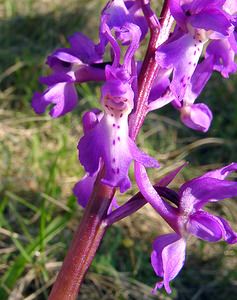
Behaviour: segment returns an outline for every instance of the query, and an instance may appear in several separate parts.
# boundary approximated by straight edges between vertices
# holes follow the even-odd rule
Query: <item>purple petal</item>
[[[129,22],[136,24],[140,29],[141,31],[141,35],[140,40],[143,40],[145,37],[147,33],[148,29],[148,25],[145,17],[141,8],[141,4],[140,1],[126,1],[125,4],[128,9],[129,13],[130,20]],[[148,3],[147,5],[149,5]]]
[[[230,22],[227,17],[226,14],[218,9],[210,8],[211,9],[207,8],[208,9],[203,10],[197,14],[189,17],[189,21],[191,25],[197,28],[201,28],[207,30],[205,31],[211,30],[215,33],[209,36],[214,39],[229,36],[229,35],[233,29]]]
[[[176,21],[179,26],[185,31],[186,27],[187,18],[183,10],[180,5],[180,0],[174,0],[170,1],[170,10],[172,15]]]
[[[103,113],[102,113],[98,110],[92,110],[92,111],[85,112],[82,118],[82,121],[84,133],[85,133],[94,128],[99,122],[99,116],[101,113],[103,117]]]
[[[43,96],[43,94],[38,92],[35,92],[32,99],[32,106],[34,110],[37,114],[41,114],[45,112],[46,108],[49,104],[48,102],[44,101]]]
[[[218,217],[218,218],[222,223],[224,230],[224,239],[227,243],[232,244],[233,244],[237,243],[237,233],[234,231],[232,229],[228,223],[224,218]]]
[[[71,48],[78,58],[84,63],[88,64],[101,62],[101,57],[102,56],[97,53],[95,45],[88,37],[81,33],[76,33],[70,37],[69,38],[69,42],[71,46]]]
[[[163,277],[163,281],[156,285],[156,288],[160,288],[164,285],[167,293],[171,294],[171,289],[169,283],[171,280],[175,278],[180,271],[183,266],[185,259],[186,241],[177,234],[166,234],[168,235],[163,235],[159,237],[154,241],[153,246],[153,250],[151,256],[151,260],[152,266],[154,270],[158,276]]]
[[[223,77],[228,78],[230,73],[235,73],[237,69],[237,65],[235,62],[235,51],[232,49],[236,46],[232,44],[234,43],[237,44],[232,34],[232,40],[234,40],[235,41],[231,43],[231,39],[224,39],[216,41],[212,41],[208,46],[206,50],[206,56],[208,57],[210,56],[213,60],[213,69],[220,72],[221,73]]]
[[[141,5],[139,1],[133,1],[113,0],[115,1],[110,1],[103,10],[102,13],[102,19],[105,15],[107,19],[107,25],[108,25],[110,29],[117,27],[117,28],[121,27],[126,23],[132,23],[138,26],[142,32],[141,39],[142,40],[145,36],[147,32],[148,28],[146,20],[143,14],[141,9]],[[119,34],[119,32],[116,33]]]
[[[128,20],[128,11],[124,3],[124,1],[120,0],[115,0],[107,3],[107,4],[103,10],[101,15],[100,32],[100,42],[96,47],[97,51],[100,53],[104,53],[107,44],[109,41],[114,51],[116,63],[118,61],[119,61],[117,57],[120,57],[120,50],[118,45],[111,32],[114,26],[115,27],[122,27]]]
[[[104,81],[105,79],[105,70],[100,68],[97,68],[96,65],[90,66],[85,65],[75,69],[74,74],[76,83],[81,83],[91,81]]]
[[[207,132],[210,126],[212,119],[212,113],[208,106],[202,103],[197,103],[199,104],[193,104],[189,106],[185,106],[181,108],[181,119],[184,124],[188,127],[198,131],[205,132]]]
[[[95,180],[96,182],[97,173],[93,176],[88,176],[88,174],[83,177],[78,183],[76,183],[73,189],[73,192],[74,194],[77,198],[78,204],[85,208],[88,202],[93,191]],[[115,197],[114,197],[108,209],[108,212],[106,213],[110,214],[114,208],[115,209],[119,207],[119,206]]]
[[[213,199],[218,200],[222,200],[226,198],[230,198],[236,196],[237,196],[237,182],[232,182],[232,181],[216,179],[216,178],[205,177],[203,178],[197,178],[187,182],[181,186],[180,191],[181,200],[180,201],[180,207],[181,211],[186,212],[192,212],[193,208],[198,209],[202,207],[206,203],[213,200]]]
[[[102,17],[106,15],[108,20],[107,23],[110,28],[123,26],[124,23],[128,21],[128,10],[123,0],[116,0],[108,2],[108,3],[105,7],[102,12]]]
[[[191,83],[187,88],[185,96],[185,103],[192,104],[193,104],[197,97],[199,96],[212,74],[213,68],[213,61],[212,57],[208,57],[198,64],[196,69],[195,70],[191,79]]]
[[[78,182],[75,185],[73,189],[73,192],[74,194],[77,198],[78,203],[84,208],[85,208],[87,204],[92,193],[94,184],[96,179],[97,174],[93,175],[95,176],[90,176],[86,175]]]
[[[120,38],[124,43],[128,43],[129,41],[129,45],[127,50],[124,56],[124,60],[123,65],[131,74],[131,68],[132,60],[134,56],[136,51],[139,47],[140,46],[139,43],[141,35],[141,33],[140,29],[137,25],[128,23],[126,23],[120,30]]]
[[[42,84],[49,85],[47,86],[52,86],[56,84],[61,82],[64,83],[68,82],[68,83],[72,82],[70,83],[74,82],[74,78],[72,77],[70,73],[58,72],[57,72],[48,76],[42,77],[39,78],[39,82]]]
[[[189,220],[187,226],[187,231],[192,234],[199,238],[200,238],[209,242],[214,242],[218,241],[222,238],[224,233],[222,224],[218,218],[204,211],[199,211],[190,215]]]
[[[204,178],[209,177],[218,179],[222,180],[224,179],[230,174],[235,171],[237,171],[237,163],[234,163],[234,162],[226,166],[213,171],[210,171],[199,177],[200,178]]]
[[[157,76],[150,92],[148,100],[149,104],[149,111],[150,111],[161,108],[175,99],[174,95],[172,94],[168,88],[170,84],[170,82],[169,77],[172,70],[170,69],[160,69]]]
[[[129,146],[132,156],[134,160],[140,163],[144,166],[150,168],[159,168],[160,165],[159,164],[156,159],[150,156],[138,149],[138,148],[134,142],[129,138]]]
[[[55,71],[66,70],[71,69],[71,64],[82,65],[83,65],[83,62],[77,57],[72,49],[62,48],[57,50],[49,56],[48,55],[47,61],[46,63],[53,69],[57,70]]]
[[[203,10],[204,10],[208,7],[209,8],[221,8],[225,2],[226,0],[193,0],[191,3],[190,8],[192,11],[192,13],[196,13],[196,14]]]
[[[73,83],[66,83],[62,82],[64,83],[58,83],[48,88],[43,94],[39,93],[35,93],[32,100],[32,106],[35,111],[35,112],[40,114],[44,112],[45,112],[47,106],[51,104],[54,104],[53,108],[50,111],[50,115],[54,118],[56,118],[64,115],[68,112],[73,110],[77,103],[77,99],[78,99],[77,93]]]
[[[135,50],[136,50],[138,49],[141,35],[141,31],[139,27],[136,25],[132,23],[126,23],[121,27],[116,27],[114,28],[116,33],[116,38],[120,40],[123,46],[124,45],[129,45],[133,47],[130,48],[134,48],[136,49],[131,51],[134,53],[133,54],[132,57],[134,54]],[[132,42],[133,46],[131,45]]]
[[[172,102],[173,100],[174,102],[174,95],[170,92],[168,92],[167,95],[165,95],[149,103],[148,107],[148,111],[152,111],[158,109],[159,109]]]
[[[98,171],[101,153],[101,139],[103,139],[103,135],[101,134],[100,130],[96,130],[99,125],[99,124],[87,132],[85,132],[85,134],[80,140],[78,145],[79,155],[79,159],[81,163],[84,167],[86,172],[88,172],[90,176],[94,176],[94,174]]]
[[[57,50],[47,58],[47,63],[50,67],[56,71],[68,71],[72,69],[72,65],[82,66],[86,64],[89,64],[101,62],[101,56],[97,52],[94,44],[89,38],[84,35],[80,33],[76,33],[68,39],[72,48],[61,48]]]
[[[113,59],[113,63],[112,66],[114,67],[118,67],[120,62],[120,53],[121,55],[120,47],[117,41],[112,34],[110,28],[107,23],[107,18],[103,17],[101,23],[101,30],[102,34],[101,41],[101,46],[102,48],[105,47],[107,42],[109,42],[113,51],[113,55],[114,55]],[[99,48],[99,45],[98,46]]]
[[[164,69],[162,70],[160,70],[157,77],[156,78],[149,95],[149,100],[148,98],[149,103],[158,99],[163,96],[170,84],[169,75],[170,77],[170,72]]]
[[[190,34],[183,34],[180,38],[180,34],[181,33],[177,32],[177,38],[165,44],[158,48],[156,55],[156,61],[160,64],[162,68],[174,68],[172,81],[170,87],[171,90],[178,99],[181,101],[185,93],[187,87],[190,82],[191,78],[196,67],[203,48],[203,43],[197,40]]]

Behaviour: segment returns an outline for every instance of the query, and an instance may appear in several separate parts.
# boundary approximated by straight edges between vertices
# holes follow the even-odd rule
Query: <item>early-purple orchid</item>
[[[35,112],[40,114],[45,112],[47,106],[53,104],[53,107],[50,112],[50,115],[54,118],[62,116],[71,111],[75,108],[78,98],[75,83],[80,83],[90,81],[99,81],[104,80],[104,70],[98,66],[101,61],[102,56],[97,53],[96,48],[92,41],[81,33],[77,33],[69,38],[70,48],[62,48],[57,50],[47,58],[47,63],[53,72],[51,75],[39,78],[41,83],[49,86],[44,93],[35,92],[31,106],[34,108]]]
[[[132,111],[134,104],[134,100],[133,81],[136,80],[136,73],[134,73],[132,66],[135,52],[139,45],[140,35],[139,29],[136,25],[126,24],[121,28],[120,37],[123,37],[124,31],[130,42],[124,57],[123,65],[120,65],[120,52],[118,43],[117,43],[105,21],[103,31],[111,45],[114,52],[114,58],[112,66],[106,66],[105,71],[106,80],[101,90],[101,102],[103,109],[103,116],[97,124],[83,136],[78,145],[80,162],[84,167],[86,172],[92,177],[97,173],[101,162],[105,167],[105,175],[102,180],[102,182],[111,186],[120,188],[120,192],[125,192],[131,185],[128,175],[128,171],[132,160],[138,161],[147,167],[159,167],[158,162],[139,150],[136,145],[129,136],[128,131],[128,116]]]
[[[203,209],[205,204],[231,197],[237,196],[237,182],[226,180],[226,176],[237,169],[237,162],[184,183],[178,192],[171,190],[167,186],[184,166],[177,168],[153,186],[147,174],[146,167],[159,168],[158,161],[138,149],[135,140],[147,114],[171,103],[173,107],[179,111],[181,121],[189,128],[207,133],[213,117],[211,109],[204,102],[196,102],[214,71],[218,71],[224,78],[237,71],[236,57],[237,51],[237,0],[165,0],[159,19],[153,11],[148,0],[110,0],[102,10],[98,34],[99,40],[97,44],[81,33],[76,33],[69,38],[69,47],[56,50],[47,58],[47,63],[53,73],[39,80],[48,87],[43,93],[34,93],[32,105],[36,113],[44,113],[49,106],[52,118],[61,117],[75,108],[78,101],[76,85],[86,82],[96,82],[101,84],[100,109],[93,109],[84,113],[82,118],[83,134],[78,144],[79,160],[86,174],[74,187],[74,193],[85,212],[82,222],[49,299],[68,299],[61,295],[75,299],[82,281],[107,228],[115,222],[133,213],[148,202],[175,232],[155,238],[151,259],[156,274],[164,279],[157,283],[154,292],[163,285],[167,292],[171,292],[170,281],[175,278],[184,264],[187,238],[192,235],[210,242],[223,240],[231,244],[237,242],[237,235],[223,218],[212,215]],[[125,193],[131,186],[129,171],[133,161],[135,179],[139,192],[119,207],[116,201],[115,192]],[[137,60],[137,53],[142,42],[146,42],[148,28],[150,32],[149,43],[144,60]]]
[[[204,46],[209,40],[213,40],[207,50],[207,57],[211,55],[213,60],[208,60],[210,76],[213,70],[221,71],[222,75],[227,77],[229,73],[235,71],[235,64],[233,60],[235,48],[235,44],[233,40],[233,33],[234,27],[233,22],[233,17],[224,10],[223,5],[226,1],[201,1],[197,0],[191,1],[186,1],[172,0],[170,6],[171,12],[177,23],[175,30],[167,42],[160,46],[157,51],[156,58],[159,64],[164,68],[173,69],[173,77],[171,83],[170,88],[174,96],[174,105],[181,113],[181,119],[185,125],[193,129],[205,132],[208,130],[212,119],[212,115],[209,108],[203,103],[197,104],[193,104],[197,97],[190,97],[190,90],[195,89],[195,85],[198,85],[197,79],[203,76],[198,70],[198,64]],[[217,66],[222,58],[224,62],[224,66]],[[222,50],[215,46],[221,46]]]
[[[233,231],[228,223],[225,219],[213,215],[203,209],[204,205],[210,203],[228,198],[237,196],[237,182],[225,180],[226,176],[232,172],[237,170],[237,164],[233,163],[223,168],[209,172],[200,177],[190,180],[181,186],[177,194],[177,200],[178,206],[176,210],[175,218],[176,222],[173,222],[172,227],[176,233],[166,234],[155,239],[153,246],[153,251],[151,255],[151,259],[152,265],[157,275],[164,278],[161,282],[157,283],[155,289],[160,288],[164,285],[167,292],[171,293],[169,282],[175,278],[183,266],[185,258],[186,240],[191,235],[209,242],[216,242],[222,239],[230,244],[237,243],[237,233]]]

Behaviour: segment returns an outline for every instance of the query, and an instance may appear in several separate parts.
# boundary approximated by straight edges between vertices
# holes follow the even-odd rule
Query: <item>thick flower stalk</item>
[[[175,232],[159,237],[154,241],[151,262],[155,273],[164,279],[156,284],[154,291],[164,286],[167,292],[172,292],[169,283],[178,274],[184,263],[187,238],[192,235],[210,242],[218,241],[222,239],[229,243],[237,242],[236,234],[224,219],[212,215],[203,210],[204,204],[237,195],[237,187],[235,182],[225,180],[226,176],[237,169],[234,163],[183,184],[178,192],[170,190],[167,186],[184,166],[179,167],[153,186],[146,172],[146,167],[158,169],[159,165],[157,161],[139,149],[135,141],[146,116],[149,112],[170,104],[180,112],[181,121],[189,128],[203,132],[208,131],[213,117],[211,110],[205,103],[195,103],[214,71],[218,71],[225,78],[236,71],[235,56],[237,52],[236,30],[237,16],[237,1],[219,0],[206,1],[202,0],[165,0],[160,17],[156,16],[148,0],[130,1],[110,0],[102,11],[98,35],[100,41],[96,44],[83,34],[77,33],[69,38],[69,47],[56,50],[48,57],[47,62],[53,73],[48,76],[41,78],[40,82],[48,86],[44,92],[36,92],[33,97],[32,105],[36,113],[44,113],[49,105],[52,118],[60,117],[71,111],[76,107],[78,100],[76,85],[86,82],[96,82],[101,84],[100,108],[85,112],[82,118],[84,134],[80,139],[77,147],[79,160],[85,171],[85,176],[75,185],[73,190],[79,204],[85,208],[85,212],[52,291],[49,299],[76,299],[80,286],[104,235],[107,228],[117,221],[128,216],[148,203],[159,213]],[[125,193],[132,185],[129,175],[129,169],[133,170],[139,192],[120,207],[117,203],[114,192]],[[136,55],[141,43],[149,32],[150,36],[144,60],[137,60]],[[111,59],[105,59],[109,54]]]

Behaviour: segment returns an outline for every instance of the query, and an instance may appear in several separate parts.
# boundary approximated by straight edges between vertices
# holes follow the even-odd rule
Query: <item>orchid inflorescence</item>
[[[74,186],[74,192],[80,205],[85,208],[91,196],[99,173],[101,183],[124,193],[132,186],[128,173],[133,160],[135,179],[140,192],[122,205],[118,205],[114,196],[104,221],[108,226],[129,215],[148,203],[154,208],[173,229],[173,233],[160,236],[155,239],[151,256],[152,267],[157,275],[164,279],[156,284],[154,291],[164,286],[167,292],[171,292],[169,282],[174,279],[184,264],[187,238],[192,235],[209,242],[223,240],[230,244],[237,243],[237,234],[231,228],[227,221],[202,209],[205,204],[237,196],[237,182],[225,179],[230,173],[237,170],[237,163],[232,163],[222,168],[208,172],[183,184],[178,191],[171,190],[168,185],[186,164],[179,167],[171,172],[154,185],[149,180],[145,167],[158,168],[159,164],[156,160],[140,150],[135,143],[136,136],[145,117],[149,112],[170,104],[180,112],[180,119],[189,128],[203,132],[208,131],[213,117],[210,108],[205,104],[196,101],[214,71],[218,72],[226,78],[237,70],[237,65],[234,60],[237,49],[237,0],[175,0],[165,1],[164,15],[159,20],[150,6],[150,1],[136,1],[110,0],[102,11],[99,30],[99,41],[96,45],[86,36],[81,33],[76,33],[69,38],[70,47],[58,49],[48,57],[47,62],[52,71],[51,75],[40,78],[40,82],[48,86],[43,93],[36,92],[33,97],[32,105],[36,113],[44,113],[47,107],[51,106],[50,115],[54,118],[60,117],[76,108],[78,97],[75,85],[87,82],[102,82],[100,104],[102,110],[94,109],[85,113],[82,118],[84,134],[78,143],[79,159],[87,174]],[[150,30],[153,43],[149,48],[144,62],[136,59],[136,53]],[[110,50],[110,61],[104,60],[108,49]],[[149,74],[149,62],[152,70]]]

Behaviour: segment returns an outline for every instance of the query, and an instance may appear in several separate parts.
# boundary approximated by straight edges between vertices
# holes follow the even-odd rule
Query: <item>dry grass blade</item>
[[[227,142],[223,139],[219,138],[203,138],[205,139],[200,139],[192,143],[174,151],[170,152],[166,154],[160,154],[159,156],[161,160],[165,160],[173,158],[181,159],[180,160],[185,158],[190,152],[199,147],[200,147],[211,144],[217,144],[222,145],[226,143]]]
[[[25,65],[23,62],[17,62],[17,63],[11,66],[4,71],[0,76],[0,82],[7,77],[11,75],[15,72],[17,71]]]
[[[70,212],[71,212],[71,209],[66,206],[66,205],[61,202],[63,201],[60,201],[60,199],[57,200],[50,196],[44,193],[41,193],[41,196],[48,201],[52,203],[56,206],[57,206],[65,211]]]

